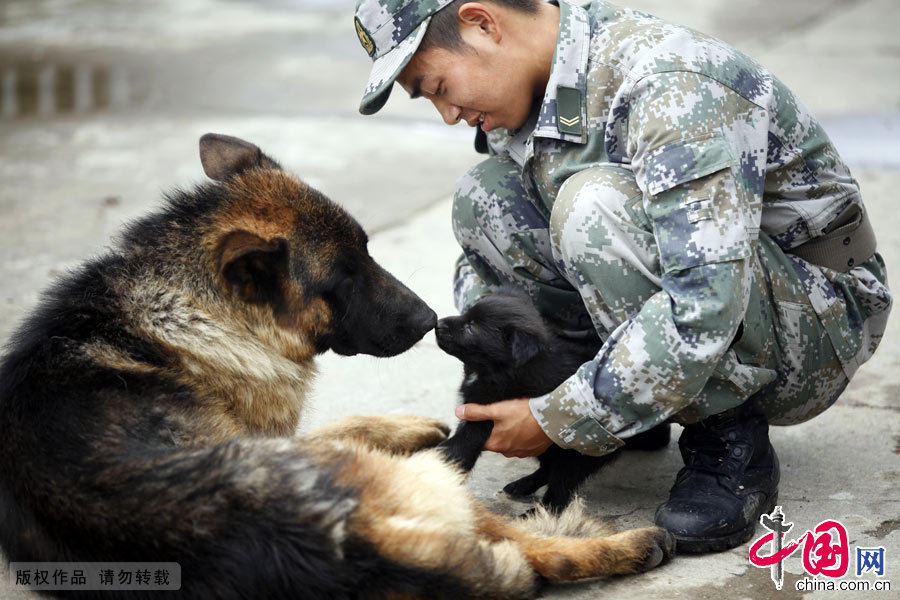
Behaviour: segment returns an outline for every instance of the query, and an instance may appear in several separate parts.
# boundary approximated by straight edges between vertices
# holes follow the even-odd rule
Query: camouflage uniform
[[[560,0],[560,28],[550,79],[542,102],[521,130],[490,133],[491,157],[466,173],[457,184],[452,225],[464,252],[456,270],[455,301],[461,311],[502,282],[525,288],[541,310],[574,336],[599,334],[604,344],[598,355],[553,392],[529,401],[533,415],[556,444],[595,456],[612,451],[626,438],[670,418],[688,424],[756,397],[773,424],[796,424],[818,415],[835,401],[859,366],[871,356],[883,335],[891,304],[884,263],[878,254],[844,272],[818,267],[789,252],[819,235],[850,205],[863,206],[857,185],[818,122],[781,82],[751,59],[722,42],[644,14],[598,1],[582,7]]]

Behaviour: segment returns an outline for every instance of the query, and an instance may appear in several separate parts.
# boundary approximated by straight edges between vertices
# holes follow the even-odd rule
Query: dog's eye
[[[465,323],[462,328],[464,333],[469,334],[473,333],[474,329],[474,328],[471,323]]]

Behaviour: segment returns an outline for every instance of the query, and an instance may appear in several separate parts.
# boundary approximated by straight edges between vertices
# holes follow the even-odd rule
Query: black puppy
[[[436,336],[439,347],[464,362],[464,379],[459,392],[463,403],[489,404],[505,399],[541,396],[551,391],[577,371],[581,365],[595,357],[600,347],[599,339],[580,340],[564,337],[542,318],[528,297],[513,288],[502,288],[498,292],[481,299],[461,316],[443,318],[437,322]],[[547,484],[547,491],[540,502],[548,509],[557,513],[570,502],[578,486],[591,475],[618,456],[618,451],[597,458],[554,445],[538,457],[540,465],[535,472],[507,485],[503,490],[514,496],[526,496]],[[453,436],[439,445],[448,458],[467,472],[474,466],[493,427],[493,421],[461,421]],[[669,439],[669,426],[665,424],[630,439],[626,446],[638,449],[655,449],[667,446]]]

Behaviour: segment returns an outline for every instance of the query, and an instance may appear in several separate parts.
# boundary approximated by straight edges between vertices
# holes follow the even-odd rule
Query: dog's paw
[[[639,547],[643,547],[643,552],[639,557],[638,562],[635,566],[634,573],[640,573],[653,569],[674,556],[676,544],[674,536],[664,528],[656,527],[650,527],[638,530],[633,533],[641,540],[637,543]]]
[[[506,494],[514,498],[521,498],[531,496],[541,487],[547,483],[546,477],[539,470],[529,475],[525,476],[506,485],[503,490]]]
[[[382,415],[378,416],[349,416],[314,431],[306,438],[327,441],[345,441],[362,444],[370,448],[398,454],[405,454],[436,445],[448,437],[450,429],[444,422],[429,418],[410,415]]]
[[[409,453],[436,446],[447,438],[450,432],[450,426],[436,419],[411,415],[391,415],[383,418],[391,420],[392,438],[384,449],[394,452],[403,453]]]

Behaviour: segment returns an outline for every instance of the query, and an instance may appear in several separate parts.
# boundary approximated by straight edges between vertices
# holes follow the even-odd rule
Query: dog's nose
[[[426,306],[425,310],[421,311],[411,319],[410,326],[421,333],[423,335],[434,328],[437,322],[437,316],[435,312]]]

